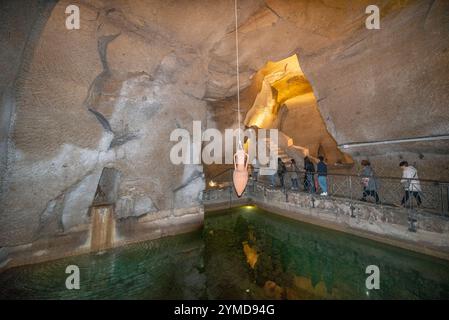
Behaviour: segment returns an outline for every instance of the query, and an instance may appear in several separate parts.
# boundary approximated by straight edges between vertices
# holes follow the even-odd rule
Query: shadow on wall
[[[257,73],[253,79],[253,87],[258,93],[252,106],[246,115],[245,122],[246,127],[271,128],[277,128],[286,136],[292,139],[294,148],[302,154],[314,157],[323,156],[329,164],[353,164],[352,157],[340,151],[335,140],[328,131],[323,120],[312,88],[301,68],[296,54],[285,59],[275,62],[269,62],[261,69]]]

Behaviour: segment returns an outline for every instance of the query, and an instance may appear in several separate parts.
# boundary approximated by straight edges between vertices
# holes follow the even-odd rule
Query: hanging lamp
[[[236,63],[237,85],[237,99],[238,121],[238,139],[237,150],[234,156],[234,164],[233,181],[234,187],[239,198],[245,190],[248,180],[248,154],[244,150],[241,137],[241,119],[240,110],[239,77],[239,63],[238,40],[238,33],[237,10],[237,0],[235,0],[234,13],[235,11],[235,32],[236,54]]]

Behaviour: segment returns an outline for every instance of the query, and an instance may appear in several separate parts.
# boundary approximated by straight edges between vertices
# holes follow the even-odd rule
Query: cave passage
[[[293,144],[302,154],[314,157],[323,156],[330,165],[352,164],[353,161],[350,156],[340,151],[335,140],[328,131],[322,117],[311,85],[300,66],[297,55],[295,54],[285,59],[268,63],[258,71],[253,79],[252,89],[258,92],[253,104],[246,115],[245,122],[246,127],[269,128],[276,128],[285,135],[292,139]]]

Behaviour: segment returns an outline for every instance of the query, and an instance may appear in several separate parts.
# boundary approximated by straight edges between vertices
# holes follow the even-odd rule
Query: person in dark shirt
[[[319,162],[317,165],[318,182],[321,190],[321,196],[326,196],[328,195],[327,190],[327,166],[324,161],[324,158],[321,156],[319,156]]]
[[[304,187],[305,191],[308,191],[312,193],[315,193],[315,189],[314,178],[315,168],[313,163],[307,155],[304,159],[304,169],[306,173],[305,174]]]

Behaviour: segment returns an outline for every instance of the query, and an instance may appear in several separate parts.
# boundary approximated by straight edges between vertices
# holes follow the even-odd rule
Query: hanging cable
[[[237,0],[234,0],[235,26],[235,35],[236,57],[236,66],[237,88],[237,100],[238,122],[238,145],[236,153],[234,155],[234,166],[233,179],[234,187],[236,191],[238,197],[240,197],[244,191],[246,187],[248,180],[248,154],[245,153],[242,143],[241,130],[240,98],[239,66],[238,36],[238,21]]]
[[[238,120],[238,148],[243,149],[241,137],[241,124],[240,103],[240,94],[239,69],[239,60],[238,39],[238,17],[237,4],[237,0],[234,1],[235,24],[235,35],[236,57],[236,67],[237,89],[237,98]]]

